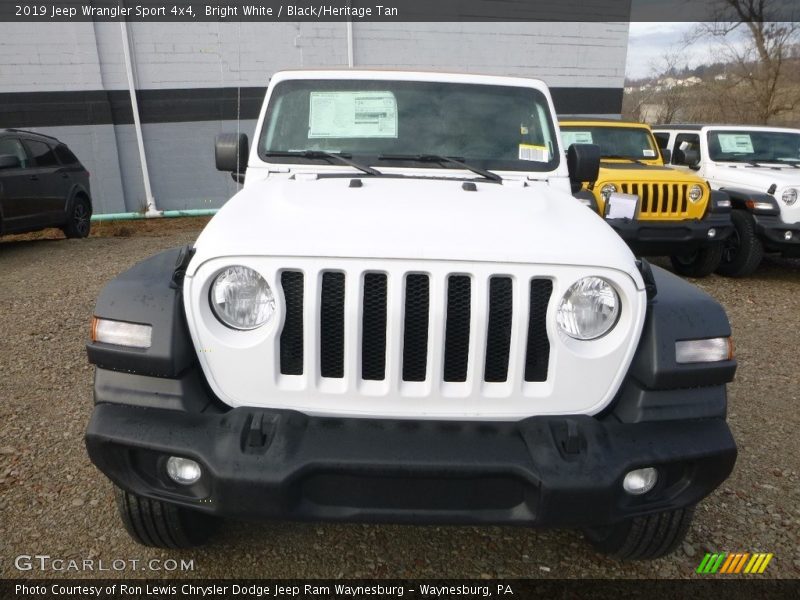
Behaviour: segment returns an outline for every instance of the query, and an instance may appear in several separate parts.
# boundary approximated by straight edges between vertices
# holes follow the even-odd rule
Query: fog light
[[[713,239],[716,235],[717,232],[716,231],[714,228],[710,228],[707,233],[708,237],[709,238]]]
[[[657,469],[650,467],[633,470],[627,473],[623,481],[623,487],[626,492],[633,495],[642,495],[652,490],[656,483],[658,478]]]
[[[197,482],[200,478],[202,473],[200,465],[196,461],[181,457],[172,456],[168,459],[166,467],[167,473],[172,480],[177,483],[183,485],[190,485]]]
[[[788,241],[792,239],[792,232],[790,231],[786,231],[784,234],[784,238],[787,242]]]

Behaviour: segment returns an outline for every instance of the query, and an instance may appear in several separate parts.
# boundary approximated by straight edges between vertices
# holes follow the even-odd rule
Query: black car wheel
[[[142,497],[115,487],[115,495],[118,511],[128,534],[137,542],[146,546],[170,549],[192,548],[203,544],[213,532],[218,521],[213,517],[196,511],[160,501]]]
[[[663,512],[631,519],[610,527],[588,530],[584,532],[585,537],[596,550],[602,553],[621,560],[647,560],[659,558],[668,555],[682,542],[691,524],[694,512],[694,506],[687,508]]]
[[[91,222],[91,206],[88,200],[82,197],[77,197],[73,202],[67,218],[67,222],[63,229],[65,235],[69,238],[84,238],[88,236],[90,232]]]
[[[713,273],[718,267],[722,258],[723,252],[723,245],[720,243],[715,243],[704,247],[692,253],[677,255],[672,255],[670,258],[674,271],[683,276],[693,277],[698,278],[705,277]]]
[[[735,210],[730,215],[735,229],[730,236],[723,242],[723,249],[721,261],[716,271],[718,274],[731,277],[740,277],[752,274],[757,268],[762,260],[764,252],[762,242],[756,235],[754,222],[751,215],[741,210]]]

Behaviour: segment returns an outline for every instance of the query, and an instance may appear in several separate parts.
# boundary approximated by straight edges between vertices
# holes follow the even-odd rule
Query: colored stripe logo
[[[774,555],[771,553],[723,553],[706,553],[696,571],[699,574],[763,574]]]

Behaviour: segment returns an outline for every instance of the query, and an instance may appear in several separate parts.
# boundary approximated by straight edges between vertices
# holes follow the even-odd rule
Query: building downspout
[[[123,20],[120,23],[124,58],[129,90],[132,111],[138,146],[139,155],[145,192],[146,204],[144,215],[146,217],[161,217],[162,213],[158,211],[152,191],[143,138],[132,63],[129,42],[129,36],[127,26],[127,22]]]
[[[347,50],[348,68],[353,68],[354,66],[353,22],[351,17],[348,17],[346,24]],[[351,5],[351,2],[348,0],[347,5],[349,9]]]

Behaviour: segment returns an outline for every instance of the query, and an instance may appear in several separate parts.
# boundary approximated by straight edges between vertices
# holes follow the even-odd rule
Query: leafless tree
[[[716,0],[714,21],[701,24],[694,33],[694,39],[712,38],[719,41],[724,60],[732,65],[729,75],[718,88],[727,95],[719,100],[724,111],[739,119],[748,113],[751,121],[764,124],[771,122],[782,115],[795,111],[800,105],[800,88],[797,72],[797,56],[800,39],[800,23],[781,21],[780,7],[784,5],[780,0]]]

